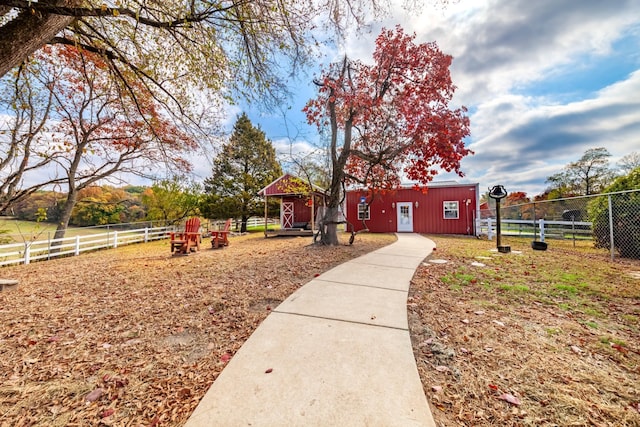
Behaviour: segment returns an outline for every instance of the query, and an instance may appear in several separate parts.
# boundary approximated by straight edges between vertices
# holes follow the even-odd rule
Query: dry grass
[[[347,260],[393,242],[395,237],[387,235],[360,235],[353,246],[332,248],[309,246],[310,238],[273,239],[251,236],[233,238],[229,247],[217,250],[208,249],[185,257],[171,257],[167,241],[135,245],[68,258],[1,269],[2,277],[21,280],[17,290],[0,293],[0,426],[57,426],[100,425],[131,426],[182,425],[225,365],[271,309],[315,275]]]
[[[255,328],[278,303],[311,278],[337,264],[392,242],[393,235],[359,235],[354,246],[327,248],[310,246],[307,238],[265,240],[260,236],[236,237],[225,250],[207,250],[185,257],[171,257],[167,241],[126,247],[47,262],[2,269],[2,277],[20,279],[18,290],[0,293],[0,426],[61,426],[94,425],[133,426],[182,425],[221,370]],[[640,426],[640,284],[638,263],[610,262],[606,253],[585,248],[578,250],[552,242],[547,252],[532,251],[526,242],[514,240],[505,242],[523,253],[503,255],[490,251],[496,243],[472,239],[434,236],[438,249],[429,259],[447,259],[447,264],[426,263],[416,271],[408,303],[410,324],[419,371],[438,426]],[[502,400],[511,396],[518,399],[518,405]]]
[[[430,259],[447,259],[447,264],[424,263],[415,275],[409,300],[410,321],[415,353],[424,387],[438,426],[640,426],[640,287],[640,262],[610,262],[607,253],[586,248],[573,248],[570,243],[552,241],[547,251],[532,251],[528,241],[510,240],[505,243],[521,253],[499,254],[493,250],[496,243],[474,239],[435,237],[437,249]]]

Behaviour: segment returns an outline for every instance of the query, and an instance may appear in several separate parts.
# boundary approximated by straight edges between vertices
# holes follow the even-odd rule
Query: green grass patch
[[[51,223],[30,221],[19,220],[9,219],[0,219],[0,229],[6,230],[8,234],[28,234],[40,231],[55,231],[56,225]]]
[[[592,321],[587,321],[583,323],[585,324],[585,325],[593,329],[598,329],[599,327],[599,326],[596,322]]]
[[[472,283],[475,283],[477,280],[475,275],[468,274],[463,272],[455,272],[451,274],[448,274],[440,278],[441,281],[446,284],[451,286],[455,286],[457,290],[461,289],[463,286],[467,286]]]
[[[467,274],[461,273],[457,273],[455,276],[458,281],[464,284],[468,284],[472,282],[475,278],[475,277],[476,276]]]
[[[562,302],[557,304],[557,306],[561,309],[565,311],[572,311],[573,309],[573,307],[567,303],[566,302]]]
[[[470,284],[478,284],[472,288],[476,299],[484,298],[504,307],[528,306],[535,310],[535,306],[544,305],[547,310],[572,313],[571,319],[592,330],[640,331],[640,309],[636,308],[633,302],[640,298],[640,288],[635,281],[628,279],[628,264],[612,262],[608,250],[595,248],[591,242],[573,246],[573,242],[550,240],[548,251],[535,251],[530,247],[531,240],[508,237],[503,243],[511,246],[512,254],[499,254],[495,252],[495,241],[450,237],[432,236],[441,254],[451,259],[455,270],[447,270],[444,282],[455,290],[463,289]],[[471,268],[470,263],[479,259],[485,266]]]
[[[601,337],[600,338],[600,342],[603,344],[607,345],[616,344],[620,346],[625,347],[626,346],[626,342],[622,340],[614,338],[607,336],[603,336]]]
[[[252,233],[264,232],[264,225],[259,225],[255,226],[247,226],[247,232]],[[270,231],[275,231],[281,229],[280,225],[268,225],[267,230]]]
[[[6,219],[0,219],[0,230],[6,231],[1,236],[7,240],[7,243],[21,243],[27,241],[43,240],[52,239],[56,229],[56,224],[41,222]],[[65,237],[73,237],[78,235],[83,236],[95,234],[105,233],[108,231],[104,228],[91,228],[87,227],[79,228],[72,227],[67,229]]]
[[[562,281],[571,283],[577,281],[581,278],[580,275],[573,273],[563,273],[559,276]]]
[[[590,306],[585,306],[581,308],[582,313],[583,313],[588,316],[599,318],[601,318],[604,316],[602,312],[598,309],[594,307]]]
[[[554,286],[554,290],[558,291],[563,294],[575,295],[578,293],[578,289],[575,286],[563,284],[558,284]]]
[[[440,281],[444,283],[445,284],[449,284],[453,283],[454,280],[452,275],[448,274],[440,278]]]
[[[527,293],[531,290],[528,286],[524,285],[516,285],[502,284],[501,286],[500,284],[500,289],[510,292],[523,293]]]

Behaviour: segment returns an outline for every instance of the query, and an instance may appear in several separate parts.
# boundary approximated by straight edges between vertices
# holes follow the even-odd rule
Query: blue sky
[[[633,151],[640,152],[640,2],[636,0],[467,0],[451,1],[445,8],[427,1],[422,12],[407,14],[399,7],[394,15],[373,24],[371,33],[347,38],[341,48],[327,53],[324,64],[344,54],[367,61],[371,57],[375,37],[382,27],[392,28],[398,23],[408,32],[416,32],[418,42],[436,41],[442,50],[455,58],[451,68],[453,81],[458,88],[454,101],[455,105],[465,105],[470,111],[471,133],[466,144],[477,153],[462,161],[463,178],[446,174],[440,175],[436,180],[456,179],[460,182],[479,182],[482,189],[498,184],[504,184],[508,191],[524,191],[531,196],[544,192],[546,177],[558,172],[568,163],[577,160],[587,149],[604,146],[611,154],[612,167],[623,156]],[[316,129],[306,124],[301,109],[314,92],[311,72],[291,83],[296,96],[279,111],[262,112],[256,108],[245,108],[252,122],[261,127],[280,153],[306,151],[319,142]],[[230,110],[228,127],[232,125],[238,110]],[[205,176],[211,171],[200,169]]]

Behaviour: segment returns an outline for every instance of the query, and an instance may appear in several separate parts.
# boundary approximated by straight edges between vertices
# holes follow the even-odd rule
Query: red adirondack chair
[[[200,228],[200,219],[196,217],[191,217],[186,222],[184,231],[180,232],[171,232],[170,234],[171,252],[177,254],[186,254],[200,250],[201,235]]]
[[[228,236],[232,220],[230,217],[225,223],[223,230],[213,231],[211,233],[212,241],[211,239],[212,248],[215,249],[229,245]]]

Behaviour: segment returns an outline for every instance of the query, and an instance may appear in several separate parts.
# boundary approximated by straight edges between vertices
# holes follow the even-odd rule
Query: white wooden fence
[[[545,238],[572,239],[592,239],[592,223],[579,221],[553,221],[541,219],[535,221],[531,220],[525,220],[503,219],[501,222],[501,235],[508,236],[535,237],[541,241],[545,241]],[[476,231],[478,235],[486,235],[490,241],[496,234],[496,221],[494,218],[476,219]]]
[[[76,256],[83,252],[101,249],[114,248],[125,245],[163,239],[167,238],[169,232],[174,230],[173,226],[167,227],[150,227],[128,230],[113,230],[97,234],[80,235],[58,239],[36,240],[30,240],[23,243],[16,243],[0,245],[0,266],[16,264],[28,264],[33,261],[46,260],[56,257],[65,256]]]

